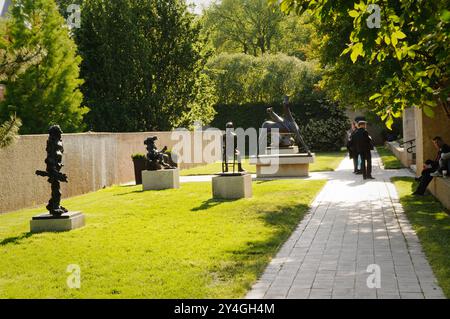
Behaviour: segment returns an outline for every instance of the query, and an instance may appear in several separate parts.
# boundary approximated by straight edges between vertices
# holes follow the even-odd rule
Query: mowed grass
[[[346,153],[342,151],[343,152],[332,152],[316,153],[316,162],[310,165],[310,172],[314,172],[333,171],[337,168],[344,158]],[[183,170],[179,173],[183,176],[208,175],[216,174],[222,171],[222,162],[217,162],[208,165],[196,167],[194,168]],[[243,166],[246,171],[251,174],[256,174],[256,166],[250,165],[248,159],[243,159]],[[232,165],[230,165],[230,170],[232,170]],[[235,169],[237,170],[237,164]]]
[[[239,298],[244,296],[307,211],[309,205],[326,181],[288,181],[254,182],[254,198],[231,201],[211,200],[211,183],[196,183],[182,184],[182,189],[142,192],[140,187],[114,187],[64,201],[63,205],[73,211],[83,211],[88,219],[86,227],[71,232],[35,234],[29,234],[29,219],[44,209],[26,210],[0,215],[0,298]],[[66,283],[68,277],[67,268],[71,263],[81,267],[81,289],[69,289]]]
[[[404,168],[404,167],[400,160],[398,160],[392,152],[387,148],[383,146],[381,147],[377,147],[377,151],[379,154],[384,165],[385,169],[399,169]]]
[[[394,183],[400,196],[400,201],[404,208],[406,214],[415,231],[416,231],[428,260],[447,298],[450,298],[450,216],[443,206],[432,195],[419,197],[410,195],[415,190],[417,185],[413,178],[393,178]]]

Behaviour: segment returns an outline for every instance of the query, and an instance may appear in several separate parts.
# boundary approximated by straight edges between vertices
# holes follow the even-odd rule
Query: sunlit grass
[[[404,167],[400,160],[398,160],[395,156],[390,150],[383,146],[384,147],[377,147],[377,150],[380,156],[382,161],[385,168],[386,169],[399,169],[404,168]]]
[[[393,178],[393,181],[399,193],[401,203],[409,220],[417,234],[420,240],[425,253],[438,280],[441,287],[448,298],[450,298],[450,217],[447,210],[432,196],[413,196],[411,195],[417,186],[413,178]]]
[[[345,152],[328,152],[324,153],[316,153],[316,162],[310,165],[310,172],[314,172],[333,171],[337,168],[345,156]],[[222,162],[217,162],[212,164],[197,167],[190,169],[182,170],[180,174],[183,176],[208,175],[216,174],[222,171]],[[248,159],[243,159],[243,166],[246,171],[251,174],[256,174],[256,166],[250,165]],[[230,165],[230,169],[232,169],[232,165]],[[235,168],[237,171],[237,164]]]
[[[140,187],[114,187],[64,201],[64,205],[71,210],[82,210],[88,219],[86,227],[71,232],[35,234],[29,234],[29,221],[32,216],[43,211],[43,208],[23,211],[0,215],[0,298],[242,298],[257,279],[276,252],[308,210],[309,205],[325,182],[321,181],[288,181],[254,182],[254,198],[231,201],[211,200],[211,183],[198,183],[182,184],[182,189],[174,190],[142,192]],[[66,284],[67,276],[66,270],[69,263],[81,266],[81,289],[69,289]]]

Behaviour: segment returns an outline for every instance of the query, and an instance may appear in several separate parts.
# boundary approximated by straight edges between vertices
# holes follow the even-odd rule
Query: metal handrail
[[[416,149],[416,145],[414,145],[412,146],[408,148],[407,147],[407,151],[409,154],[413,154],[414,152],[415,147]]]
[[[406,144],[411,144],[411,147],[415,147],[414,143],[416,142],[416,139],[413,139],[405,142],[403,142],[399,144],[400,146],[401,147],[402,147]]]

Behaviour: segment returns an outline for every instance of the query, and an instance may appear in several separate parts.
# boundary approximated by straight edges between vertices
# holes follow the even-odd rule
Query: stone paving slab
[[[420,243],[404,213],[394,185],[389,181],[392,176],[414,176],[411,172],[405,169],[388,171],[383,169],[378,154],[374,151],[374,181],[363,181],[361,176],[355,176],[352,172],[352,161],[347,157],[335,172],[312,174],[309,179],[328,178],[328,183],[316,198],[309,212],[269,265],[264,273],[248,294],[248,299],[346,299],[350,298],[363,299],[404,299],[445,298],[443,293],[422,250]],[[368,271],[368,267],[379,267],[381,280],[379,288],[370,288],[367,283],[374,270]]]

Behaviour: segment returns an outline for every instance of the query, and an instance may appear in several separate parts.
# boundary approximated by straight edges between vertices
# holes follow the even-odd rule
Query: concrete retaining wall
[[[413,154],[409,153],[408,153],[406,148],[400,146],[398,142],[387,142],[386,144],[387,148],[391,150],[393,153],[401,162],[405,167],[410,167],[413,163]]]
[[[433,180],[430,184],[428,188],[428,189],[446,208],[450,210],[450,180],[449,178],[443,179],[445,178],[433,178]]]
[[[113,185],[117,185],[134,181],[134,169],[131,157],[132,154],[146,152],[143,142],[148,136],[158,136],[158,147],[166,146],[170,149],[180,141],[172,140],[172,132],[150,132],[148,133],[105,133],[63,134],[63,140],[65,151],[63,172],[67,174],[69,179],[69,184],[62,184],[62,192],[64,198],[80,195]],[[48,135],[30,135],[21,136],[16,144],[0,151],[0,213],[7,212],[43,204],[48,201],[50,194],[50,188],[46,178],[35,176],[35,170],[45,170],[46,146]],[[182,169],[206,164],[206,160],[196,164],[181,164]],[[192,133],[188,133],[190,140],[194,138]],[[206,142],[200,141],[202,149]]]

